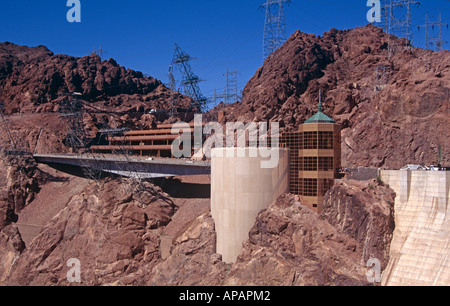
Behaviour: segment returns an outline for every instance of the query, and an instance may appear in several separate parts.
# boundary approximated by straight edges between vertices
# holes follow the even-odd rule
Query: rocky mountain
[[[386,268],[394,227],[394,192],[378,180],[360,182],[345,180],[337,183],[326,195],[323,213],[319,215],[305,207],[297,196],[283,195],[258,215],[236,263],[226,265],[215,251],[216,235],[207,199],[178,202],[160,188],[146,181],[138,190],[132,181],[109,179],[92,182],[80,178],[71,182],[54,170],[54,178],[28,159],[16,164],[8,164],[8,160],[0,159],[0,285],[67,285],[68,259],[77,258],[81,263],[81,285],[371,285],[366,280],[367,260],[377,257]],[[296,31],[282,47],[269,57],[245,87],[243,102],[223,107],[228,121],[279,121],[284,131],[294,130],[317,110],[318,92],[322,88],[325,113],[336,119],[342,126],[343,165],[398,168],[407,163],[435,163],[441,144],[445,163],[450,163],[447,141],[450,131],[448,91],[450,87],[450,51],[436,53],[415,48],[398,49],[392,57],[388,56],[389,37],[373,25],[346,31],[332,30],[320,37]],[[95,55],[78,58],[54,54],[43,46],[32,48],[3,43],[0,47],[0,99],[4,101],[15,136],[26,141],[32,151],[43,153],[60,152],[66,149],[62,142],[68,126],[57,114],[64,93],[80,91],[86,103],[100,110],[113,110],[121,115],[94,114],[84,117],[86,129],[94,135],[101,121],[144,128],[158,119],[142,114],[152,108],[168,108],[167,101],[174,95],[159,81],[118,65],[114,60],[102,61]],[[36,224],[18,224],[18,214],[28,207],[27,216],[58,210],[29,242],[24,242],[19,226]],[[63,203],[53,187],[57,186],[58,192],[68,194]],[[177,96],[183,103],[190,104],[190,98]],[[35,197],[40,197],[38,207],[33,207]]]
[[[388,45],[405,45],[405,41],[387,35],[376,26],[369,26],[344,31],[333,29],[321,36],[303,33],[297,30],[282,47],[269,56],[244,88],[242,102],[227,107],[227,120],[239,120],[244,122],[269,120],[279,122],[283,130],[294,130],[317,111],[320,88],[325,113],[342,125],[343,166],[348,167],[364,166],[371,167],[399,168],[410,163],[436,164],[438,160],[439,145],[444,150],[444,164],[450,164],[450,148],[444,140],[450,138],[450,52],[444,51],[438,53],[417,48],[397,47],[395,53],[389,58]]]
[[[63,143],[68,131],[67,119],[60,117],[61,103],[70,99],[70,94],[75,92],[82,93],[81,98],[84,104],[83,118],[87,137],[95,138],[98,130],[108,128],[147,129],[159,121],[165,121],[169,116],[163,111],[171,109],[171,102],[174,98],[179,108],[183,109],[191,105],[192,99],[170,90],[160,81],[136,71],[120,66],[112,59],[104,61],[96,54],[82,57],[55,54],[43,46],[31,47],[17,45],[7,42],[0,44],[0,101],[4,106],[4,113],[12,116],[8,118],[9,128],[16,139],[23,140],[22,146],[34,152],[39,138],[40,142],[39,153],[67,152],[67,148]],[[5,128],[0,121],[0,145],[6,138]],[[161,114],[148,114],[153,109],[161,110]],[[187,120],[183,116],[177,119]]]
[[[103,62],[97,54],[80,57],[55,54],[43,46],[33,47],[21,46],[6,42],[0,44],[0,98],[5,104],[7,110],[11,113],[26,112],[24,113],[46,112],[54,110],[56,105],[65,93],[80,92],[84,100],[117,111],[136,110],[164,109],[168,107],[168,101],[174,93],[164,86],[160,81],[136,71],[118,65],[116,61],[112,59]],[[178,102],[186,107],[192,100],[188,98],[175,93]]]

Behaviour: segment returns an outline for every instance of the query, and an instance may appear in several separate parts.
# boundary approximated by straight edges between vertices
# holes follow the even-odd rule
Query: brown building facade
[[[301,125],[298,132],[284,133],[281,138],[281,145],[290,149],[290,192],[301,196],[302,202],[316,212],[321,212],[323,209],[323,202],[325,194],[334,184],[334,180],[339,178],[339,170],[341,167],[341,127],[332,119],[322,113],[322,108],[320,103],[318,113]]]

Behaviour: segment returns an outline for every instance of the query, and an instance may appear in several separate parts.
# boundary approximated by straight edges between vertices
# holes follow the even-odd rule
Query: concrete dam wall
[[[395,202],[396,226],[390,252],[390,261],[383,275],[382,285],[393,286],[450,286],[450,224],[449,220],[450,172],[424,171],[381,171],[381,178],[398,194]]]

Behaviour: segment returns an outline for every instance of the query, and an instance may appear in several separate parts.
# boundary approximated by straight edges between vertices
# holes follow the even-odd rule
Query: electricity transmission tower
[[[412,4],[420,5],[420,2],[415,0],[392,0],[389,2],[385,0],[385,4],[383,8],[383,15],[382,19],[385,24],[385,30],[387,34],[407,39],[409,42],[409,47],[411,47],[413,39],[412,24]],[[397,46],[390,37],[389,46],[389,58],[396,50]],[[399,17],[400,12],[403,12],[405,16]]]
[[[239,97],[238,96],[238,86],[237,77],[238,73],[235,69],[233,72],[229,72],[228,68],[227,67],[227,72],[223,75],[226,76],[226,86],[224,91],[224,95],[225,103],[228,104],[232,104],[238,101]]]
[[[17,151],[17,146],[15,140],[15,139],[12,135],[10,128],[10,125],[7,119],[3,114],[4,109],[4,105],[3,102],[0,102],[0,130],[3,134],[7,136],[7,138],[4,143],[0,143],[0,152],[8,154],[8,153]]]
[[[377,76],[376,77],[376,86],[375,88],[377,92],[381,91],[387,86],[388,82],[388,76],[391,67],[386,65],[382,65],[375,68]]]
[[[172,64],[169,68],[168,76],[169,80],[168,87],[172,92],[170,100],[171,112],[171,117],[173,118],[175,114],[175,107],[177,106],[176,95],[176,81],[173,74],[173,69]]]
[[[182,77],[181,84],[181,88],[180,92],[194,99],[195,101],[194,105],[191,105],[191,108],[196,108],[197,112],[201,112],[205,110],[207,104],[207,100],[202,94],[198,85],[201,81],[198,76],[194,74],[189,62],[194,59],[189,54],[185,52],[175,43],[175,53],[171,63],[170,69],[169,69],[172,74],[176,68],[181,73]]]
[[[213,100],[214,107],[218,105],[217,100],[222,99],[225,104],[232,104],[238,101],[240,98],[238,94],[238,87],[237,76],[239,73],[235,70],[231,72],[230,72],[227,67],[227,70],[225,74],[222,75],[226,77],[226,85],[224,89],[224,93],[222,94],[218,94],[215,88],[213,97],[211,97],[212,102]]]
[[[449,25],[445,23],[442,22],[442,15],[440,12],[437,22],[430,22],[427,14],[426,17],[425,15],[426,20],[425,24],[418,27],[420,31],[420,28],[425,28],[426,42],[426,50],[428,50],[429,45],[434,46],[434,50],[438,52],[443,50],[443,45],[448,42],[442,39],[442,26],[446,26],[448,30]],[[435,29],[437,26],[439,30],[437,35],[430,35],[428,31],[429,28]]]
[[[81,94],[77,93],[73,93],[71,94],[67,94],[69,97],[61,102],[60,113],[61,113],[60,117],[67,118],[68,120],[68,130],[67,134],[66,143],[73,151],[86,147],[87,139],[86,132],[84,128],[83,117],[83,106],[81,100]]]
[[[95,45],[94,48],[91,54],[94,55],[92,54],[96,54],[100,56],[100,58],[103,58],[103,56],[106,52],[107,53],[102,47],[102,44],[100,44],[100,48],[98,50]]]
[[[19,160],[23,157],[32,155],[29,149],[29,147],[25,139],[13,133],[13,129],[17,134],[17,128],[14,128],[14,124],[10,121],[7,115],[3,114],[4,110],[4,106],[3,102],[0,102],[0,133],[4,136],[0,140],[0,158],[9,165],[19,165]]]
[[[281,46],[286,40],[286,28],[285,19],[284,8],[286,4],[292,2],[289,0],[266,0],[266,1],[261,7],[261,8],[265,7],[266,11],[265,18],[265,22],[263,42],[263,58],[264,60],[271,54]]]
[[[221,99],[225,99],[225,95],[223,94],[219,94],[221,95],[217,94],[217,92],[215,88],[214,90],[214,94],[212,98],[212,100],[215,108],[218,104],[218,100]]]

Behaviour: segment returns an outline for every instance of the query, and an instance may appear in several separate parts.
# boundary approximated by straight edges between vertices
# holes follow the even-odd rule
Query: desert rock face
[[[386,206],[386,199],[379,199],[379,195],[390,195],[389,189],[380,185],[374,193],[364,195],[368,198],[366,207],[362,201],[359,207],[353,203],[350,194],[354,193],[362,197],[365,192],[359,183],[350,182],[334,188],[330,193],[338,196],[330,210],[344,211],[352,205],[363,213],[382,206],[384,212],[365,218],[372,220],[370,228],[356,232],[342,227],[343,221],[334,219],[333,214],[319,215],[302,205],[297,196],[285,195],[259,214],[236,263],[228,264],[221,261],[221,256],[215,253],[216,237],[213,220],[209,212],[199,212],[198,217],[191,219],[184,228],[179,229],[174,237],[170,253],[164,260],[161,256],[160,241],[165,228],[170,227],[175,211],[182,211],[171,205],[170,201],[147,195],[148,205],[142,205],[144,196],[139,197],[120,187],[118,181],[108,180],[99,186],[92,184],[81,194],[72,198],[67,205],[25,249],[16,229],[10,225],[0,233],[0,241],[5,258],[0,274],[0,283],[6,285],[71,285],[66,278],[68,270],[67,261],[73,258],[80,260],[82,285],[165,285],[173,286],[222,285],[295,285],[371,285],[366,280],[365,255],[374,247],[379,254],[388,254],[388,244],[376,245],[379,240],[378,234],[384,230],[386,214],[390,215],[390,206]]]
[[[47,179],[47,178],[38,168],[33,159],[29,158],[22,158],[14,159],[2,157],[3,161],[0,161],[0,230],[4,227],[12,223],[17,221],[17,214],[25,207],[32,202],[35,196],[40,190],[39,185]]]
[[[396,194],[393,190],[384,186],[381,181],[374,180],[361,182],[355,181],[340,181],[327,193],[324,202],[324,209],[322,214],[329,223],[342,232],[348,234],[357,241],[359,249],[362,251],[362,261],[365,262],[372,258],[376,258],[380,260],[383,271],[389,262],[389,252],[395,226],[394,213],[394,206]]]
[[[191,223],[189,227],[174,239],[171,255],[164,261],[154,267],[150,274],[150,278],[144,282],[146,285],[185,286],[214,286],[221,285],[226,275],[227,265],[221,261],[221,256],[215,253],[216,243],[216,236],[214,228],[214,222],[209,212],[201,215]]]
[[[443,139],[450,138],[450,113],[449,109],[450,77],[450,52],[446,51],[437,53],[416,48],[412,54],[406,50],[399,50],[389,61],[387,49],[388,36],[380,29],[370,25],[365,27],[344,31],[334,29],[320,36],[302,33],[298,31],[291,35],[287,42],[270,56],[245,86],[241,103],[225,107],[228,120],[239,120],[245,122],[270,120],[279,123],[283,130],[296,130],[300,124],[317,112],[319,89],[322,89],[322,99],[325,113],[343,126],[342,137],[343,166],[348,167],[362,166],[371,167],[400,168],[409,163],[420,163],[433,164],[437,162],[439,144],[444,148],[444,164],[450,163],[450,155]],[[381,73],[384,69],[385,73],[383,78]]]
[[[78,92],[82,94],[84,99],[90,102],[100,102],[98,105],[121,110],[138,109],[165,108],[167,99],[171,96],[172,92],[159,81],[151,77],[146,77],[140,72],[120,66],[112,59],[103,62],[98,55],[90,55],[79,58],[65,55],[56,55],[44,46],[32,47],[20,46],[8,42],[0,44],[0,83],[2,90],[0,94],[0,100],[4,101],[9,113],[28,112],[46,112],[54,110],[57,104],[65,93]],[[189,98],[178,95],[178,99],[181,104],[190,102]]]
[[[31,204],[45,178],[35,165],[25,163],[21,169],[9,167],[0,158],[0,285],[67,285],[68,259],[80,259],[82,285],[370,285],[366,280],[366,261],[372,257],[378,258],[384,268],[389,260],[389,249],[394,228],[393,207],[395,195],[390,188],[377,181],[359,182],[344,180],[336,184],[326,195],[324,212],[320,216],[301,204],[298,197],[286,194],[259,214],[236,263],[227,266],[215,251],[216,238],[213,220],[207,208],[176,207],[168,195],[146,181],[138,191],[125,180],[108,179],[81,189],[29,244],[25,245],[15,224],[18,211]],[[343,166],[398,168],[408,163],[433,163],[437,162],[439,144],[443,146],[443,164],[450,163],[450,155],[445,142],[450,136],[449,96],[450,80],[450,52],[436,53],[415,48],[413,54],[401,49],[388,61],[386,35],[379,29],[369,26],[346,31],[332,30],[320,37],[299,32],[294,33],[282,47],[270,56],[245,87],[243,102],[225,107],[227,121],[279,121],[283,131],[292,131],[317,111],[318,93],[322,88],[325,113],[342,125]],[[66,121],[57,115],[64,93],[77,91],[82,93],[86,103],[100,110],[114,110],[121,115],[84,114],[85,129],[94,137],[103,121],[114,127],[149,128],[160,120],[146,111],[153,109],[168,109],[167,101],[175,95],[159,81],[118,65],[114,60],[102,61],[95,55],[79,58],[54,54],[43,46],[32,48],[2,42],[0,46],[0,98],[4,103],[16,137],[25,140],[31,151],[42,153],[68,152],[63,142],[67,128]],[[170,251],[164,259],[161,255],[161,240],[170,232]],[[189,105],[191,99],[175,94],[181,105]],[[386,66],[384,78],[380,78],[376,68]],[[0,142],[5,142],[5,133],[0,133]],[[174,224],[174,219],[187,221]]]
[[[230,272],[226,285],[257,285],[261,286],[270,285],[291,286],[364,285],[364,266],[360,264],[356,241],[347,235],[339,232],[326,221],[322,220],[320,216],[299,203],[292,195],[281,198],[258,216],[256,223],[249,235],[250,239],[244,244],[244,248]]]
[[[5,280],[10,273],[10,271],[15,262],[19,257],[19,256],[24,249],[25,245],[22,240],[19,232],[16,226],[12,225],[8,225],[0,230],[0,258],[2,259],[0,265],[0,285]]]
[[[391,206],[387,206],[384,200],[378,199],[378,194],[390,193],[387,188],[381,187],[376,194],[367,194],[358,183],[352,182],[336,186],[326,195],[333,199],[334,207],[328,210],[345,211],[348,207],[353,206],[353,198],[349,195],[358,192],[368,200],[355,207],[355,216],[354,220],[347,219],[347,227],[354,222],[357,230],[353,231],[341,226],[342,222],[337,216],[327,212],[323,215],[319,215],[302,205],[297,197],[290,195],[282,196],[266,210],[260,213],[236,264],[233,265],[225,283],[229,285],[238,285],[327,286],[368,285],[365,275],[366,271],[367,253],[374,248],[384,256],[387,265],[389,250],[389,244],[393,229],[384,227],[386,214],[392,214]],[[360,219],[356,219],[365,212],[377,210],[371,206],[383,207],[383,213],[374,214],[364,219],[370,219],[370,228],[358,228]],[[387,237],[384,244],[378,245],[380,231]]]
[[[62,143],[67,134],[67,118],[60,118],[61,103],[70,99],[70,93],[80,92],[84,103],[82,108],[84,128],[88,137],[95,138],[98,130],[106,128],[116,128],[145,129],[153,125],[157,119],[163,121],[169,117],[163,112],[156,118],[148,113],[152,109],[167,110],[171,107],[169,102],[175,99],[178,107],[183,108],[190,106],[192,99],[166,88],[160,81],[136,71],[120,66],[112,59],[103,62],[97,54],[81,57],[74,57],[66,55],[56,55],[44,46],[32,47],[21,46],[6,42],[0,44],[0,100],[4,105],[5,114],[12,115],[9,119],[9,128],[15,138],[23,140],[23,145],[33,152],[39,140],[38,153],[66,153],[67,149]],[[6,134],[0,133],[0,143],[5,141]],[[0,131],[4,128],[0,121]],[[188,120],[180,117],[176,119]]]
[[[23,252],[14,264],[7,280],[7,285],[68,285],[66,275],[69,269],[66,264],[68,260],[75,258],[79,260],[81,264],[83,285],[124,285],[132,284],[142,265],[156,262],[159,257],[158,247],[161,228],[153,225],[166,223],[174,213],[173,207],[164,201],[154,198],[146,207],[128,190],[121,188],[116,181],[108,181],[102,186],[92,185],[86,189],[84,193],[71,199],[66,208],[59,213],[32,242],[30,246]]]

